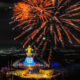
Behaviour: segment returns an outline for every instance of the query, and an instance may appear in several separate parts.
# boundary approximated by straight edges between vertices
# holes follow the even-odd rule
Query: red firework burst
[[[80,12],[79,13],[80,9],[80,1],[79,1],[74,4],[70,4],[72,0],[55,0],[57,1],[53,0],[23,0],[22,2],[18,2],[13,8],[13,13],[14,11],[13,18],[14,16],[14,21],[11,21],[11,23],[17,22],[18,20],[19,24],[13,28],[16,29],[14,28],[21,29],[24,31],[14,39],[17,39],[24,35],[24,34],[29,33],[25,38],[24,47],[25,47],[30,41],[32,46],[34,45],[38,48],[40,48],[42,44],[43,45],[42,50],[41,54],[42,52],[43,54],[46,49],[47,45],[51,46],[50,47],[50,52],[49,61],[52,52],[54,44],[56,49],[57,44],[60,43],[61,43],[63,47],[65,43],[63,35],[64,33],[67,38],[67,41],[70,43],[72,43],[72,38],[78,42],[80,45],[80,40],[76,37],[75,32],[73,35],[72,29],[74,29],[76,31],[80,32],[80,26],[75,24],[80,22]],[[25,26],[23,25],[26,24]],[[78,15],[79,17],[77,17]],[[35,45],[36,44],[38,45]]]

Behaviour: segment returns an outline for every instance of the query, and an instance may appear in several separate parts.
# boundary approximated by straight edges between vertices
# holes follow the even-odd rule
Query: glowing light
[[[27,4],[23,2],[18,2],[14,7],[13,12],[14,10],[14,13],[15,19],[21,21],[29,18],[30,14],[30,5]]]
[[[54,62],[53,64],[52,62],[52,66],[56,69],[57,69],[61,66],[60,65],[58,62]]]
[[[32,57],[27,57],[23,63],[25,65],[35,65],[35,63]]]
[[[44,38],[43,36],[43,40],[46,40],[45,36]]]

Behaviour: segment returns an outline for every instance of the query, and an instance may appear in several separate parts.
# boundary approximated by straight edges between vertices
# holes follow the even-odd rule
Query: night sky
[[[0,48],[2,46],[6,46],[13,45],[11,46],[16,45],[20,45],[20,40],[18,40],[14,41],[14,38],[16,35],[15,31],[12,31],[12,27],[15,26],[13,24],[9,24],[10,20],[10,17],[12,17],[12,13],[11,9],[8,8],[13,5],[15,2],[20,1],[22,0],[0,0]],[[80,1],[78,0],[73,0],[73,4],[75,1]]]
[[[0,48],[2,46],[6,47],[5,46],[13,45],[11,46],[20,44],[19,41],[14,41],[13,39],[15,35],[14,31],[12,31],[12,26],[9,24],[10,20],[11,15],[12,17],[11,10],[8,8],[14,4],[15,1],[16,3],[16,0],[0,0]]]
[[[13,24],[9,24],[10,20],[11,16],[12,18],[12,13],[11,9],[9,9],[10,6],[14,6],[12,5],[17,1],[15,0],[0,0],[0,48],[4,48],[7,49],[9,47],[10,50],[10,47],[16,46],[17,47],[21,47],[22,49],[21,40],[20,39],[16,40],[14,40],[14,38],[16,35],[15,31],[11,30],[13,29],[11,28],[15,26]],[[80,45],[78,46],[74,45],[76,46],[74,47],[70,46],[72,47],[68,46],[66,49],[66,47],[64,48],[60,48],[57,50],[55,51],[57,52],[53,51],[53,57],[54,55],[56,59],[58,59],[63,60],[63,56],[62,58],[63,54],[66,54],[66,59],[68,57],[72,59],[73,58],[74,60],[74,58],[78,60],[79,62],[80,56]],[[79,0],[75,0],[73,1],[77,1]],[[12,50],[13,52],[14,54],[14,50]],[[44,56],[47,57],[45,56],[46,54],[46,52],[45,54]],[[8,53],[7,51],[6,53]],[[23,52],[22,53],[23,55]]]
[[[5,65],[9,65],[9,63],[16,62],[14,61],[20,59],[18,58],[23,58],[25,54],[23,49],[22,51],[21,48],[22,50],[21,40],[19,38],[18,40],[14,40],[14,37],[17,35],[15,30],[14,32],[12,29],[12,27],[16,26],[13,24],[9,24],[10,20],[10,19],[12,16],[12,10],[8,8],[11,6],[13,6],[14,3],[18,1],[22,1],[20,0],[0,0],[0,70],[1,68],[1,67],[5,67]],[[75,47],[70,46],[72,47],[70,47],[68,44],[68,47],[63,48],[59,48],[59,49],[55,51],[54,49],[53,54],[51,57],[52,58],[52,62],[56,62],[55,61],[60,63],[60,66],[63,66],[62,73],[65,70],[67,71],[66,73],[64,78],[63,75],[64,75],[63,73],[61,77],[62,79],[62,80],[66,78],[66,77],[70,77],[65,80],[79,80],[77,78],[80,77],[80,76],[79,76],[76,75],[80,75],[80,71],[79,73],[80,67],[80,45],[75,45]],[[38,51],[39,55],[36,56],[40,58],[40,59],[45,60],[47,61],[47,57],[48,57],[46,53],[44,53],[43,58],[40,54],[41,52],[39,52]],[[72,4],[73,3],[77,1],[80,1],[78,0],[72,0]],[[73,63],[75,64],[79,63],[79,67],[78,65],[73,65]],[[21,47],[20,49],[17,49],[16,47]],[[63,65],[68,65],[66,66],[68,67],[64,68],[65,66]],[[5,54],[8,55],[10,55],[6,57]],[[74,77],[77,76],[76,78],[76,79]],[[14,47],[15,45],[15,48]],[[69,67],[70,66],[72,67]],[[67,70],[70,70],[68,71]],[[4,76],[3,77],[4,79]]]

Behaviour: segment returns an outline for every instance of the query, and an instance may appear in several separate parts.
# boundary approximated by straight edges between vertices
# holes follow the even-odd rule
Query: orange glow
[[[30,12],[31,8],[30,10],[30,5],[27,4],[23,2],[18,2],[14,7],[13,12],[14,10],[14,15],[16,19],[21,21],[29,18],[30,16]]]

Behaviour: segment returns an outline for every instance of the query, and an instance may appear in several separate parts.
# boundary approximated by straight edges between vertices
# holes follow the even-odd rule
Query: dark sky
[[[9,6],[13,5],[15,2],[20,1],[22,0],[0,0],[0,46],[11,45],[15,45],[20,44],[19,41],[21,40],[14,41],[13,39],[15,35],[14,31],[10,30],[13,29],[11,27],[13,26],[9,24],[10,18],[12,16],[11,11],[9,8]],[[73,0],[73,2],[78,1],[80,0]]]
[[[3,46],[13,45],[17,45],[18,44],[16,40],[15,42],[13,39],[15,35],[14,36],[14,32],[13,32],[11,27],[13,27],[9,24],[10,18],[12,15],[11,14],[11,10],[9,9],[9,5],[10,6],[15,2],[17,1],[15,0],[1,0],[3,1],[0,0],[0,47]]]

